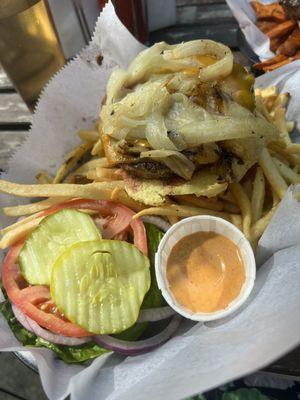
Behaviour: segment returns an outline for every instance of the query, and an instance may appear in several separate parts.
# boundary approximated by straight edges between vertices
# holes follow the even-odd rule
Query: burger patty
[[[171,178],[175,176],[173,172],[165,165],[163,163],[152,161],[145,161],[141,162],[126,164],[122,164],[120,167],[127,172],[132,175],[139,178],[148,179],[167,179]]]

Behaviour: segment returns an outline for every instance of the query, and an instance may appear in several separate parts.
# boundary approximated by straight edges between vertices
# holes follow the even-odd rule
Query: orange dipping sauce
[[[194,312],[213,312],[225,309],[239,294],[245,281],[245,271],[239,248],[229,239],[222,235],[211,232],[198,232],[182,238],[172,249],[167,262],[167,268],[166,272],[170,290],[179,304]]]

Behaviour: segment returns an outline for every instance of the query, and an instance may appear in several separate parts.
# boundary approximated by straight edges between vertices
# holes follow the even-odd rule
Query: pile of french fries
[[[39,223],[43,217],[41,212],[63,201],[76,198],[83,198],[109,200],[120,202],[137,212],[135,218],[147,215],[159,215],[173,224],[183,218],[198,215],[209,215],[218,216],[231,222],[242,230],[255,248],[259,239],[268,225],[287,189],[289,184],[300,184],[300,144],[292,144],[289,133],[294,129],[294,123],[286,120],[286,108],[289,98],[288,93],[278,94],[275,86],[265,89],[255,89],[257,109],[265,118],[275,124],[280,132],[280,138],[264,148],[258,162],[246,175],[241,181],[230,184],[228,190],[222,194],[211,198],[187,195],[168,197],[164,205],[157,207],[150,207],[134,200],[127,194],[122,176],[118,168],[110,166],[104,154],[102,144],[97,125],[95,130],[77,132],[83,142],[67,155],[65,161],[59,168],[55,177],[43,170],[36,175],[37,184],[25,185],[0,181],[0,191],[17,196],[47,198],[37,202],[18,206],[3,207],[3,211],[7,216],[22,217],[19,221],[1,230],[0,248],[5,249],[30,233]],[[91,210],[85,211],[92,214]]]
[[[270,4],[262,4],[258,1],[252,1],[251,4],[255,12],[257,21],[256,23],[260,30],[268,36],[270,40],[270,49],[277,55],[271,59],[254,65],[256,69],[261,70],[265,72],[274,70],[294,60],[300,59],[300,29],[296,21],[289,19],[281,5],[275,2]]]

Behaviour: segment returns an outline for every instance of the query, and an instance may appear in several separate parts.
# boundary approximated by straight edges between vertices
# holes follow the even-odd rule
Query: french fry
[[[127,192],[124,189],[117,187],[112,191],[110,198],[113,201],[119,202],[125,205],[130,208],[136,212],[138,212],[146,208],[147,208],[147,206],[135,200],[128,196]]]
[[[175,200],[180,204],[185,205],[190,205],[213,210],[217,211],[221,211],[225,208],[224,207],[223,203],[219,201],[215,201],[213,202],[209,200],[202,197],[197,197],[193,195],[183,195],[179,196],[174,196]]]
[[[299,165],[300,167],[300,156],[299,156],[296,154],[290,154],[286,151],[286,147],[284,148],[283,148],[276,143],[272,143],[268,144],[269,149],[274,150],[276,154],[278,154],[284,158],[285,159],[289,161],[289,164],[295,165]]]
[[[80,138],[84,141],[94,142],[98,141],[99,137],[99,132],[94,130],[79,130],[78,133],[77,133]]]
[[[277,96],[277,90],[276,86],[269,86],[269,87],[262,89],[257,93],[260,94],[263,99],[267,99],[271,97]],[[256,95],[256,90],[258,89],[255,89],[255,93]]]
[[[108,168],[110,167],[106,158],[104,157],[100,157],[102,158],[96,158],[89,161],[85,163],[76,170],[73,172],[79,174],[83,172],[87,172],[92,170],[98,167],[101,168]]]
[[[94,145],[91,152],[92,155],[95,156],[103,155],[104,154],[104,150],[102,141],[101,136],[96,143]]]
[[[259,112],[270,122],[273,123],[273,119],[270,114],[265,105],[263,100],[261,96],[256,96],[255,101],[256,99],[256,107]]]
[[[253,185],[252,181],[249,179],[247,179],[242,185],[249,199],[250,199],[252,195]]]
[[[293,197],[294,199],[299,201],[300,199],[300,186],[298,185],[296,189],[298,189],[293,192]]]
[[[276,192],[275,192],[273,188],[272,189],[272,197],[273,201],[272,203],[272,207],[276,206],[280,203],[280,199]]]
[[[299,184],[300,182],[300,176],[290,168],[279,160],[277,158],[273,157],[272,159],[274,163],[278,169],[283,178],[287,181],[292,184]]]
[[[285,150],[287,153],[292,154],[300,154],[300,144],[298,143],[290,143],[292,144],[288,144]]]
[[[151,207],[143,210],[137,213],[133,218],[134,219],[138,218],[145,215],[154,215],[167,216],[186,217],[200,215],[210,215],[220,217],[229,220],[229,216],[227,213],[221,212],[205,209],[198,207],[186,206],[171,204],[166,206],[156,207]]]
[[[264,103],[267,109],[271,116],[273,115],[271,114],[274,107],[274,104],[277,99],[277,95],[272,95],[274,96],[270,96],[264,99],[263,100]]]
[[[25,237],[34,229],[38,226],[40,222],[44,217],[39,217],[34,219],[33,219],[11,230],[4,234],[4,235],[0,241],[0,249],[4,249],[12,245],[21,239]]]
[[[36,214],[31,215],[20,220],[10,225],[5,227],[6,228],[2,228],[0,232],[2,236],[4,235],[8,232],[17,228],[18,227],[23,225],[37,218],[40,214],[41,213],[34,213]]]
[[[290,165],[290,163],[288,159],[288,157],[281,155],[283,154],[278,153],[275,151],[271,149],[269,149],[270,155],[273,157],[275,157],[283,163],[288,166]]]
[[[168,216],[167,219],[168,219],[170,224],[173,225],[181,220],[179,219],[181,218],[174,216]]]
[[[263,233],[267,227],[275,212],[277,208],[277,206],[275,206],[271,208],[271,209],[266,215],[261,218],[253,225],[251,229],[251,233],[250,237],[251,241],[255,241],[258,240]]]
[[[249,238],[250,236],[250,230],[251,222],[252,218],[251,205],[250,201],[246,193],[241,184],[236,182],[230,185],[230,190],[234,197],[237,203],[241,210],[243,231],[246,237]]]
[[[288,132],[290,133],[294,130],[295,126],[295,122],[293,121],[287,121],[286,123]]]
[[[277,96],[277,97],[274,104],[274,108],[281,107],[285,107],[287,105],[290,98],[290,94],[288,93],[282,93]]]
[[[43,210],[47,209],[52,206],[60,203],[70,199],[69,197],[60,197],[56,198],[55,197],[37,202],[24,205],[17,206],[3,207],[3,213],[8,216],[18,217],[26,215],[34,214]]]
[[[68,184],[59,184],[27,185],[8,182],[9,181],[0,180],[0,192],[22,197],[71,197],[69,198],[78,197],[96,199],[108,199],[112,190],[116,187],[123,187],[124,185],[123,181],[100,182],[96,182],[84,185]]]
[[[241,211],[240,211],[239,207],[235,204],[230,203],[225,201],[223,201],[224,208],[223,211],[228,212],[234,214],[240,214]]]
[[[66,158],[66,160],[59,168],[53,181],[56,184],[61,182],[66,174],[70,171],[83,156],[92,148],[93,144],[92,142],[85,142],[80,145],[75,147],[74,149],[69,152]]]
[[[300,166],[300,155],[296,154],[292,154],[290,155],[292,162],[292,164]]]
[[[263,89],[256,89],[255,92],[255,97],[259,97],[266,108],[269,114],[272,116],[271,114],[274,107],[275,101],[276,101],[278,96],[277,94],[277,90],[275,86],[273,86]]]
[[[282,200],[283,196],[284,197],[286,190],[287,192],[288,187],[286,183],[280,174],[269,153],[267,149],[265,147],[262,151],[259,161],[259,164],[263,171],[265,176],[269,182],[271,186]]]
[[[103,158],[99,158],[93,159],[85,163],[78,168],[74,171],[66,176],[64,180],[65,183],[74,183],[74,179],[78,176],[86,176],[88,172],[93,170],[97,168],[98,167],[104,168],[108,168],[109,166],[108,162],[107,162],[106,158],[102,157]]]
[[[122,176],[120,173],[120,169],[114,168],[106,168],[96,167],[96,169],[94,170],[88,171],[86,175],[87,178],[96,182],[108,182],[118,180],[122,180]]]
[[[53,181],[53,177],[50,176],[46,170],[42,170],[36,175],[36,179],[39,184],[43,184],[52,183]]]
[[[295,165],[293,169],[295,173],[300,174],[300,166],[299,165],[296,165],[296,167]]]
[[[277,137],[271,140],[270,141],[267,145],[267,147],[274,145],[277,147],[279,147],[283,150],[285,150],[287,145],[286,146],[286,142],[282,139],[283,138]],[[283,152],[282,154],[284,154]]]
[[[289,146],[291,143],[290,135],[289,135],[286,124],[285,115],[285,109],[281,107],[275,109],[274,122],[274,123],[277,127],[278,128],[280,133],[280,137],[284,140],[287,146]]]
[[[232,222],[238,229],[242,230],[243,228],[242,220],[242,216],[240,215],[235,214],[231,214],[230,217],[231,224]]]
[[[219,196],[220,199],[224,200],[229,203],[236,205],[236,201],[233,196],[231,192],[230,194],[230,191],[228,191],[224,193]]]
[[[254,223],[259,219],[261,218],[264,203],[265,195],[265,180],[262,169],[259,167],[257,167],[256,172],[255,178],[253,184],[253,189],[251,201],[252,213],[252,223]]]

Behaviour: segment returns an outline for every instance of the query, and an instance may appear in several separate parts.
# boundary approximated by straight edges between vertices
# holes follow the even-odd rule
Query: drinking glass
[[[7,74],[30,109],[32,110],[37,99],[42,89],[52,75],[64,65],[65,59],[55,29],[48,6],[45,0],[0,0],[0,61]]]

